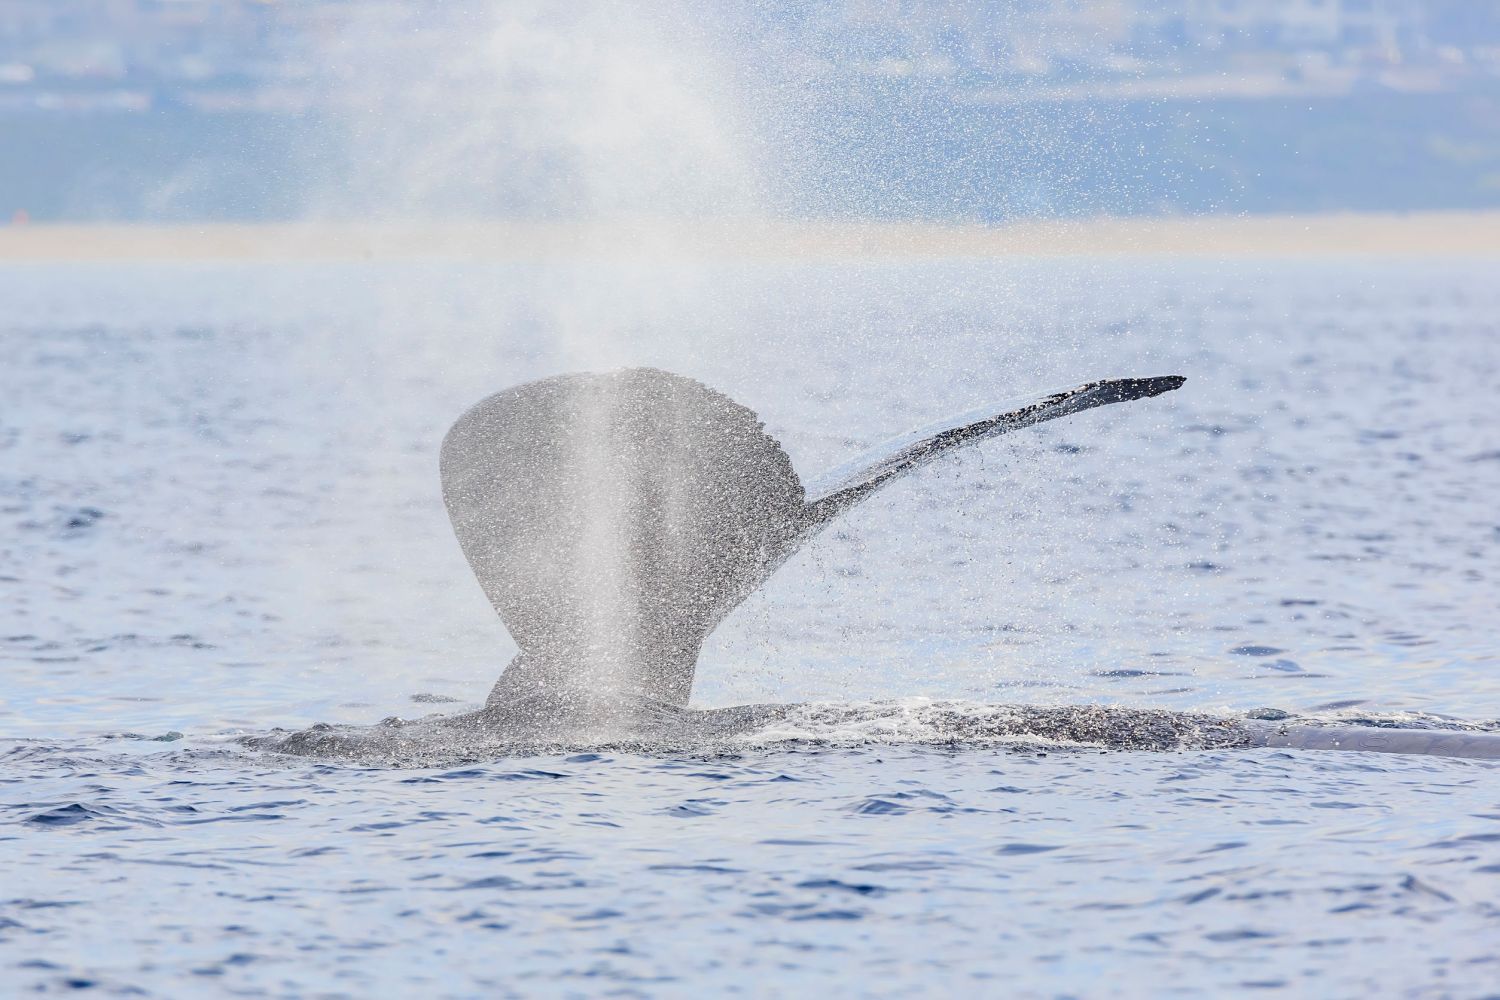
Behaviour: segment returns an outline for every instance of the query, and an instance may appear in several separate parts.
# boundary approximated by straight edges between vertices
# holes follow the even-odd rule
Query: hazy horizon
[[[350,0],[298,4],[125,0],[89,17],[77,2],[17,2],[0,16],[0,218],[39,221],[279,221],[313,219],[580,219],[646,215],[988,222],[1097,216],[1500,208],[1500,17],[1442,0],[1389,0],[1365,6],[1262,0],[1233,7],[1107,0],[1047,4],[982,1],[925,5],[836,0],[779,7],[623,3],[430,5]]]

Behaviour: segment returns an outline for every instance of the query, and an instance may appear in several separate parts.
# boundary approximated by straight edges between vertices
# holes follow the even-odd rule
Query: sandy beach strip
[[[517,261],[597,257],[604,259],[738,258],[807,259],[940,257],[1179,256],[1214,258],[1372,256],[1432,257],[1500,256],[1500,213],[1435,213],[1125,218],[1030,222],[994,226],[871,222],[803,222],[724,220],[696,223],[637,221],[594,225],[515,222],[388,224],[328,223],[140,225],[120,224],[35,224],[0,227],[0,261],[22,261],[459,259]]]

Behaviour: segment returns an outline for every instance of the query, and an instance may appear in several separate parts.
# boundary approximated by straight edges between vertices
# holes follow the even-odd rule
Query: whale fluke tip
[[[1164,393],[1169,393],[1176,388],[1182,388],[1182,384],[1188,381],[1188,375],[1158,375],[1157,378],[1150,378],[1145,380],[1152,383],[1152,388],[1147,392],[1148,396],[1160,396]]]
[[[1156,396],[1179,388],[1187,381],[1184,375],[1170,375],[1146,378],[1138,380],[1143,385],[1139,396],[1144,397]]]
[[[1117,379],[1094,384],[1093,388],[1103,390],[1107,398],[1101,399],[1100,402],[1109,403],[1152,397],[1180,388],[1186,381],[1185,376],[1177,375]]]

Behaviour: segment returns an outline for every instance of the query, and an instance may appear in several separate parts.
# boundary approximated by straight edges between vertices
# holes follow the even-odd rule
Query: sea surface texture
[[[0,992],[167,996],[795,995],[1216,996],[1246,991],[1325,996],[1482,997],[1500,984],[1500,768],[1482,760],[1246,748],[1195,739],[1151,749],[1106,725],[1070,741],[1007,730],[1005,705],[1074,706],[1500,730],[1500,292],[1492,260],[692,260],[655,247],[649,263],[408,261],[7,265],[0,282]],[[901,481],[840,520],[725,622],[702,652],[694,704],[804,703],[772,723],[697,745],[566,746],[526,752],[462,742],[398,759],[322,759],[257,750],[255,737],[460,711],[478,704],[515,650],[462,560],[438,493],[437,446],[457,414],[486,394],[545,374],[651,364],[700,379],[757,411],[806,481],[885,438],[980,405],[1115,376],[1186,375],[1181,391],[1081,414],[986,443]]]

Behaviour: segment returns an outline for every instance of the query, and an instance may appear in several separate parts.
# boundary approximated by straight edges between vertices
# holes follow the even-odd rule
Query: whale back
[[[698,649],[707,633],[761,582],[800,534],[805,494],[788,458],[752,411],[693,380],[649,368],[566,375],[525,384],[490,396],[466,412],[447,433],[440,456],[443,495],[457,538],[487,597],[520,647],[521,672],[544,689],[551,681],[598,694],[627,692],[676,703],[686,702]]]

